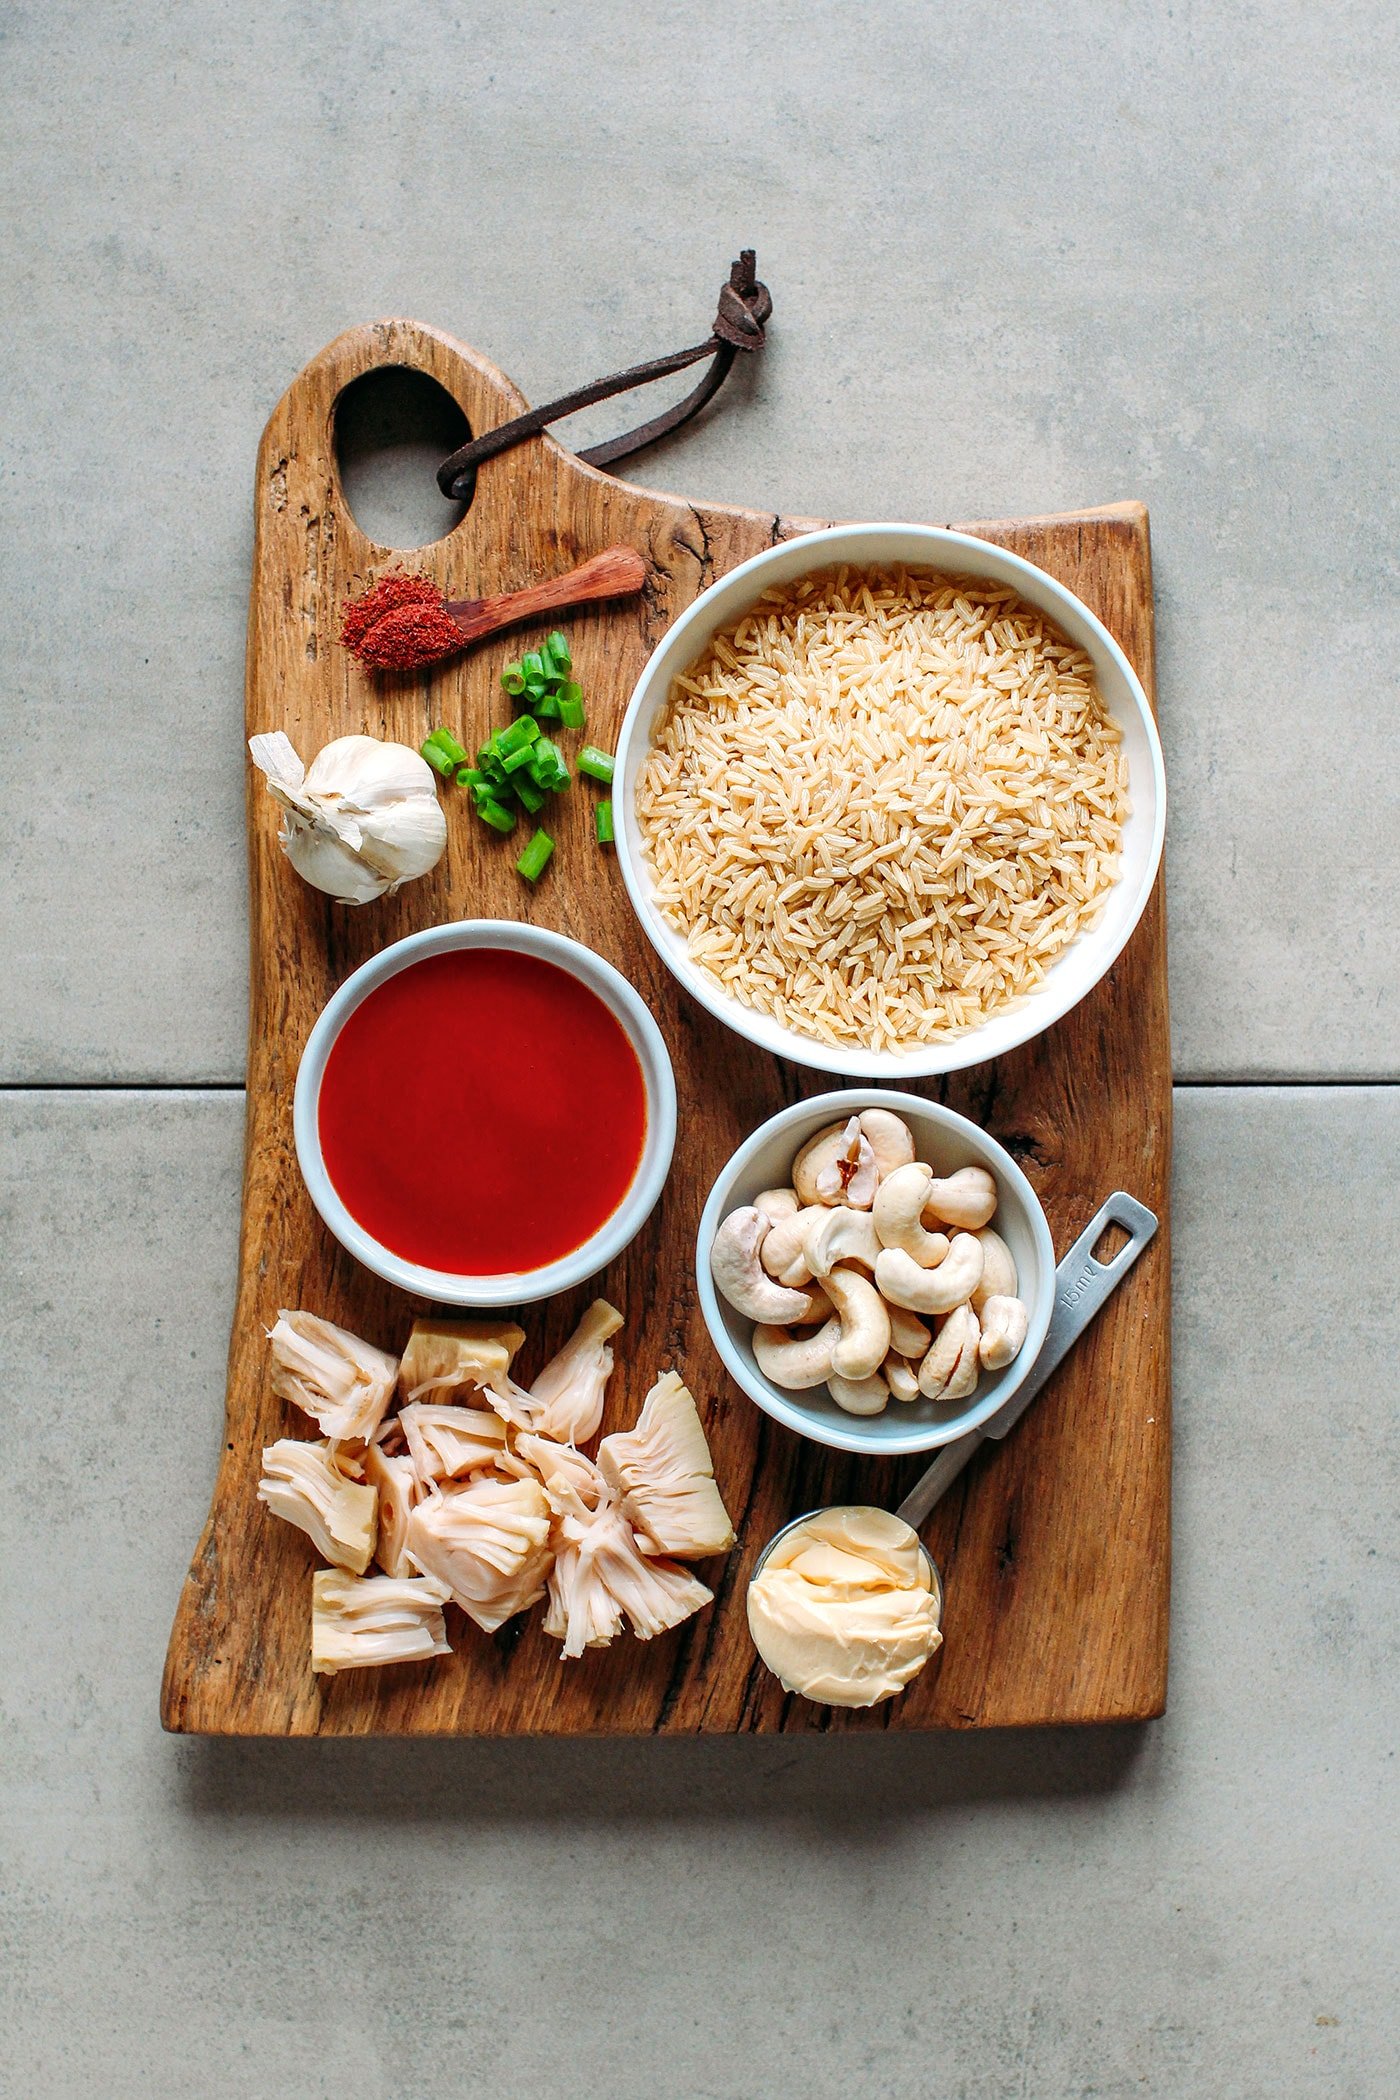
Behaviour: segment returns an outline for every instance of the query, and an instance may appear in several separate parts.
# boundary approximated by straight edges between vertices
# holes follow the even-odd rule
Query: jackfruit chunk
[[[548,1582],[548,1601],[543,1626],[545,1633],[563,1642],[563,1659],[577,1659],[589,1647],[607,1646],[622,1631],[623,1617],[621,1608],[593,1567],[591,1554],[585,1552],[588,1528],[586,1517],[570,1528],[572,1535],[561,1537]]]
[[[511,1376],[507,1375],[483,1388],[478,1396],[508,1424],[515,1429],[528,1431],[533,1428],[539,1409],[531,1393],[517,1384]]]
[[[316,1673],[331,1674],[347,1669],[423,1660],[450,1652],[442,1609],[449,1593],[444,1585],[432,1579],[357,1578],[334,1569],[315,1573],[312,1588],[312,1668]]]
[[[558,1444],[540,1436],[526,1433],[516,1437],[515,1450],[540,1479],[552,1512],[557,1516],[571,1515],[584,1516],[596,1507],[606,1493],[605,1484],[595,1462],[572,1446]]]
[[[534,1380],[529,1392],[534,1405],[533,1430],[559,1443],[582,1444],[595,1434],[602,1420],[605,1390],[614,1360],[608,1340],[623,1324],[622,1314],[601,1298],[589,1307],[572,1337]]]
[[[512,1359],[525,1339],[523,1330],[511,1323],[416,1319],[399,1368],[399,1390],[409,1403],[436,1393],[443,1401],[458,1393],[477,1390],[506,1379]]]
[[[506,1450],[506,1424],[494,1413],[449,1404],[440,1405],[418,1402],[401,1408],[398,1418],[421,1483],[426,1487],[430,1482],[462,1475],[489,1465]]]
[[[712,1594],[688,1569],[672,1561],[645,1557],[638,1550],[630,1525],[617,1505],[608,1500],[586,1518],[565,1517],[560,1524],[558,1550],[544,1630],[563,1640],[563,1657],[576,1658],[586,1646],[606,1644],[619,1630],[624,1612],[639,1639],[646,1640],[679,1624],[711,1600]]]
[[[713,1475],[711,1456],[693,1397],[675,1371],[664,1374],[650,1390],[633,1431],[608,1435],[599,1447],[598,1464],[602,1476],[619,1498],[623,1512],[639,1536],[642,1551],[693,1559],[724,1551],[733,1544],[735,1535]]]
[[[360,1484],[363,1471],[358,1463],[338,1454],[334,1443],[282,1439],[262,1450],[263,1472],[257,1495],[274,1515],[303,1530],[326,1561],[362,1575],[374,1553],[376,1539],[377,1499],[374,1487]]]
[[[397,1360],[340,1327],[303,1310],[280,1309],[276,1324],[268,1333],[274,1367],[273,1388],[279,1397],[291,1402],[316,1421],[323,1434],[337,1440],[370,1439],[380,1425],[392,1393],[399,1366]]]
[[[374,1558],[387,1575],[401,1579],[411,1577],[413,1569],[403,1550],[409,1514],[424,1491],[412,1455],[390,1453],[377,1441],[366,1448],[363,1462],[366,1481],[378,1494],[378,1532]]]
[[[446,1585],[452,1597],[483,1631],[492,1632],[542,1597],[552,1560],[549,1505],[540,1483],[533,1478],[518,1480],[483,1480],[446,1494],[436,1490],[410,1513],[405,1548],[414,1565]]]

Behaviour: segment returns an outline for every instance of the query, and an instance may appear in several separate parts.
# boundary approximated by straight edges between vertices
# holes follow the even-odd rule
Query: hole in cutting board
[[[468,421],[460,406],[431,375],[406,367],[383,367],[359,377],[337,398],[334,413],[336,455],[345,502],[362,533],[381,546],[406,552],[444,539],[460,521],[470,503],[449,502],[437,487],[436,472],[444,459],[472,436]]]

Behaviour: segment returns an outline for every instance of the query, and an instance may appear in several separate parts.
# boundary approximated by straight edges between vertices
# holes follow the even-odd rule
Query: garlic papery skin
[[[279,840],[297,872],[312,886],[350,905],[370,902],[429,872],[442,856],[447,840],[446,817],[438,801],[434,773],[419,753],[402,744],[359,734],[340,738],[325,746],[307,770],[283,731],[251,737],[248,750],[285,815]]]

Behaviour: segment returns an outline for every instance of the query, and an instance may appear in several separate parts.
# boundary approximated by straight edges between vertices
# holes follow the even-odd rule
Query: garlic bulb
[[[362,735],[342,737],[325,746],[307,770],[284,732],[251,737],[249,747],[254,764],[265,774],[270,792],[286,814],[280,836],[283,849],[300,875],[314,887],[346,903],[363,904],[390,893],[434,868],[445,848],[448,827],[437,797],[433,772],[421,755],[407,746]]]

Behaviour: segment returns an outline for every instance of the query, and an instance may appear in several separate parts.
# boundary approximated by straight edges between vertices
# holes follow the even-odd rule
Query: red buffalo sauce
[[[478,948],[445,952],[411,964],[374,989],[349,1016],[329,1053],[318,1100],[319,1137],[329,1179],[350,1214],[384,1249],[421,1265],[454,1274],[485,1275],[537,1269],[581,1247],[617,1209],[637,1172],[646,1132],[646,1094],[640,1062],[624,1029],[601,999],[578,979],[552,963],[507,949]]]

